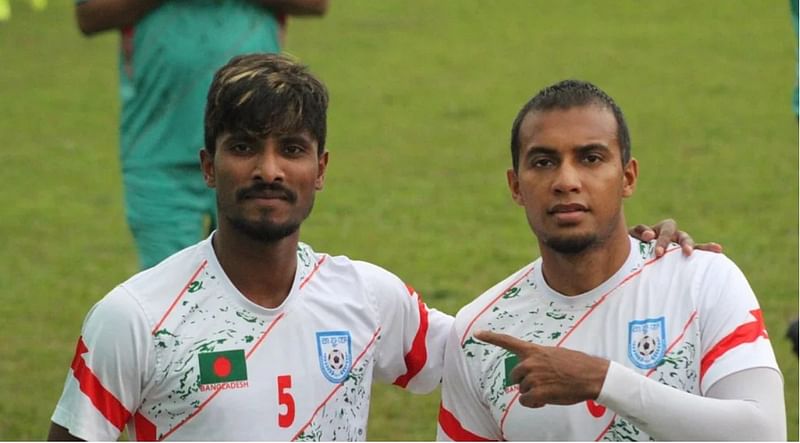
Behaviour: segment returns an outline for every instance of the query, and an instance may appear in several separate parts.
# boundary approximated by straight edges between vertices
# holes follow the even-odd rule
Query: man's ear
[[[315,189],[319,191],[323,189],[325,178],[325,173],[327,168],[329,153],[326,149],[320,156],[318,160],[318,170],[317,177],[315,183]]]
[[[623,168],[623,189],[622,194],[623,198],[631,197],[634,193],[638,179],[638,163],[635,158],[631,158],[628,162]]]
[[[518,205],[522,206],[523,202],[522,197],[519,191],[519,180],[516,171],[512,168],[507,169],[507,180],[509,188],[512,198]]]
[[[204,148],[199,150],[200,158],[201,168],[203,175],[204,180],[208,188],[215,188],[215,172],[214,168],[213,155],[208,151]]]

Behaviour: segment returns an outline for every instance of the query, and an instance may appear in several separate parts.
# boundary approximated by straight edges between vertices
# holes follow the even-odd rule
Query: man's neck
[[[225,229],[221,225],[212,240],[215,253],[223,270],[235,287],[250,301],[266,308],[279,307],[288,296],[293,284],[297,262],[298,231],[276,242],[266,243],[255,240],[229,227]]]
[[[578,254],[563,254],[549,248],[540,241],[539,245],[542,258],[542,271],[546,282],[554,290],[564,295],[573,296],[585,293],[599,286],[617,272],[623,265],[629,256],[630,248],[630,243],[627,232],[623,226],[621,230],[617,229],[605,240]]]

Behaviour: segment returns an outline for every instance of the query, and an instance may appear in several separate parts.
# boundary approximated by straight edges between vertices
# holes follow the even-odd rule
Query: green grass
[[[512,204],[505,186],[510,123],[521,105],[541,87],[568,76],[594,81],[614,96],[627,115],[633,138],[633,153],[641,162],[638,192],[625,206],[629,224],[673,217],[698,240],[722,242],[728,255],[743,269],[759,297],[785,379],[790,440],[798,440],[798,363],[783,335],[787,322],[798,315],[798,137],[789,99],[796,75],[794,36],[786,2],[740,1],[601,2],[334,0],[325,20],[291,20],[287,50],[303,59],[324,79],[332,94],[329,135],[331,159],[327,184],[302,235],[316,249],[372,261],[387,267],[415,286],[432,306],[450,313],[538,254],[521,210]],[[67,370],[86,309],[137,268],[134,248],[123,217],[117,148],[116,35],[85,39],[75,29],[71,1],[53,0],[47,10],[35,14],[24,1],[12,0],[13,19],[0,23],[0,194],[2,245],[0,249],[0,339],[4,344],[0,375],[0,440],[43,440]],[[434,438],[438,395],[414,396],[392,387],[374,388],[369,438],[377,440],[429,440]]]

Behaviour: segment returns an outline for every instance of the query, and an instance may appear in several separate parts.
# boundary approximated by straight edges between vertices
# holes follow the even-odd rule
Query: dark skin
[[[587,292],[605,281],[621,267],[629,253],[628,233],[645,241],[653,237],[642,224],[627,231],[622,210],[622,200],[633,195],[638,175],[638,164],[634,158],[623,164],[619,147],[616,143],[616,123],[611,112],[603,107],[589,105],[581,107],[532,113],[525,117],[520,129],[521,159],[519,170],[508,170],[509,186],[515,201],[524,208],[532,229],[536,235],[542,257],[542,270],[548,285],[565,296],[572,296]],[[547,404],[566,405],[598,399],[610,362],[606,359],[564,348],[534,344],[509,335],[486,331],[476,331],[475,338],[504,349],[518,356],[520,362],[511,373],[512,382],[519,385],[519,400],[522,405],[533,408],[543,407]],[[595,238],[580,253],[570,253],[553,246],[565,238]],[[676,235],[686,256],[691,253],[693,243],[687,234],[678,231]],[[669,234],[662,232],[654,254],[658,257],[663,255],[668,244],[662,240]],[[712,243],[697,247],[714,252],[722,252],[719,245]]]
[[[89,36],[100,32],[128,27],[134,25],[150,11],[160,6],[165,0],[90,0],[76,5],[76,17],[79,28],[83,34]],[[328,9],[328,0],[252,0],[256,3],[282,14],[314,16],[322,16]]]
[[[216,189],[219,197],[219,227],[213,239],[213,246],[222,267],[235,286],[251,301],[267,308],[277,307],[286,299],[291,288],[296,266],[296,252],[299,230],[275,242],[258,242],[240,232],[230,222],[230,217],[237,217],[253,223],[264,222],[279,224],[295,221],[301,222],[308,214],[314,193],[322,189],[328,158],[327,152],[319,154],[315,140],[304,132],[282,136],[272,136],[264,140],[252,140],[237,138],[224,134],[218,138],[215,153],[201,150],[201,161],[204,177],[208,186]],[[716,244],[695,245],[690,235],[678,230],[674,220],[667,219],[650,228],[643,224],[630,229],[631,234],[646,241],[658,238],[657,254],[660,247],[661,255],[670,241],[678,241],[687,255],[695,248],[720,249]],[[572,373],[582,367],[571,353],[580,354],[562,349],[550,359],[539,359],[540,355],[551,355],[551,350],[510,337],[494,340],[493,335],[477,337],[501,346],[505,345],[536,361],[549,362],[550,367],[565,368]],[[260,182],[278,183],[296,195],[296,202],[283,201],[278,195],[264,194],[256,198],[242,200],[237,197],[237,190],[247,189]],[[51,423],[48,441],[80,441],[59,424]],[[596,395],[600,390],[592,383],[583,383],[575,396]],[[543,398],[531,397],[530,404],[538,405]],[[564,387],[554,384],[553,393]]]

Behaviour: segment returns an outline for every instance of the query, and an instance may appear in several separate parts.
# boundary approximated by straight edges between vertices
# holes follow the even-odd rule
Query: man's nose
[[[552,186],[553,192],[558,193],[571,193],[580,192],[581,188],[581,178],[578,169],[573,165],[567,162],[561,164],[557,170],[555,179]]]
[[[266,182],[284,181],[285,177],[285,173],[282,164],[281,158],[274,150],[267,147],[266,149],[262,150],[260,155],[257,158],[257,162],[253,171],[253,179],[260,179]]]

